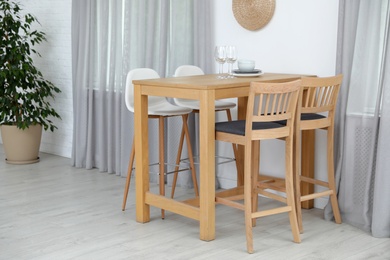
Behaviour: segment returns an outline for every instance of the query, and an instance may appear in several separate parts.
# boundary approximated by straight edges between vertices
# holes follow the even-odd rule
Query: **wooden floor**
[[[259,219],[254,232],[254,243],[255,253],[251,255],[246,253],[243,212],[220,205],[217,206],[216,240],[209,242],[199,241],[198,222],[167,212],[165,221],[159,218],[159,209],[151,208],[151,223],[142,224],[135,222],[134,187],[132,185],[126,212],[120,210],[125,179],[95,170],[78,169],[71,167],[69,159],[41,153],[41,163],[21,166],[5,164],[3,150],[0,144],[0,259],[133,259],[284,259],[390,259],[390,239],[377,239],[362,231],[346,224],[339,225],[323,220],[322,211],[317,209],[304,211],[304,222],[305,232],[302,236],[302,244],[292,243],[292,236],[289,228],[287,215],[281,215]],[[181,198],[186,198],[192,195],[192,190],[179,190]],[[267,207],[272,206],[274,202],[260,200],[260,206]],[[152,185],[152,189],[157,189],[157,185]]]

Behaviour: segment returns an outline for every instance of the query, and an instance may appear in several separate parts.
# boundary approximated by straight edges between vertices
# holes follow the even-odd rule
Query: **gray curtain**
[[[154,69],[163,77],[171,76],[177,67],[184,64],[193,64],[202,67],[206,72],[210,72],[213,64],[212,55],[213,47],[211,25],[212,4],[207,0],[166,0],[162,1],[148,0],[72,0],[72,61],[74,116],[74,131],[72,155],[72,163],[75,167],[96,168],[103,172],[115,173],[122,176],[126,175],[133,134],[133,115],[127,111],[124,101],[125,78],[128,71],[135,68],[146,67]],[[168,119],[167,134],[168,140],[175,139],[180,134],[181,119]],[[150,144],[157,143],[157,124],[150,121]],[[168,161],[176,156],[176,140],[167,145]],[[157,160],[157,154],[151,153],[151,160]]]
[[[368,0],[340,0],[337,63],[336,73],[344,73],[344,79],[341,89],[336,120],[336,131],[335,146],[337,147],[335,155],[337,164],[336,177],[338,184],[338,198],[343,221],[371,233],[376,237],[390,237],[390,149],[390,139],[388,132],[390,125],[390,52],[389,27],[390,7],[389,0],[372,1]],[[332,218],[331,206],[327,205],[324,216],[328,219]]]

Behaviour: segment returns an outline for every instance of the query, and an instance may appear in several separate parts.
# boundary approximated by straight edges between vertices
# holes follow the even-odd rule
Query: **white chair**
[[[190,167],[194,184],[195,195],[199,197],[195,170],[191,145],[187,122],[188,114],[192,112],[192,109],[171,104],[165,97],[148,96],[148,117],[151,119],[159,119],[159,169],[160,195],[165,195],[165,183],[164,168],[165,164],[164,145],[164,119],[168,117],[181,116],[183,121],[182,130],[182,135],[186,137],[188,152],[190,159]],[[129,111],[134,113],[134,87],[131,81],[135,80],[159,78],[158,72],[148,68],[140,68],[132,70],[128,73],[126,81],[125,98],[126,105]],[[127,177],[123,200],[122,210],[125,210],[128,193],[135,154],[135,150],[134,137],[129,162]],[[177,156],[177,161],[180,161],[183,142],[180,143]],[[175,170],[175,175],[177,175],[178,167]],[[162,218],[164,218],[164,212],[162,209]]]
[[[177,68],[174,75],[176,77],[185,76],[189,76],[204,75],[204,73],[202,69],[196,66],[190,65],[184,65]],[[199,100],[197,100],[181,99],[177,98],[173,100],[177,105],[190,108],[194,110],[193,112],[199,112],[200,107],[199,102]],[[236,105],[235,103],[226,101],[216,100],[215,103],[215,111],[226,111],[228,118],[231,117],[230,109],[235,107]]]
[[[177,68],[174,75],[176,77],[186,76],[190,76],[205,75],[202,69],[196,66],[192,65],[182,65]],[[215,111],[217,112],[222,111],[226,111],[228,121],[232,121],[231,113],[230,109],[235,107],[236,105],[235,103],[226,101],[216,100],[215,103]],[[186,107],[192,109],[194,113],[199,113],[200,105],[198,100],[194,100],[175,98],[174,101],[178,106]],[[177,178],[177,173],[176,171],[173,180],[171,197],[175,196],[174,195]],[[237,146],[234,144],[232,144],[233,147],[234,157],[237,158]],[[184,139],[183,133],[181,139]]]

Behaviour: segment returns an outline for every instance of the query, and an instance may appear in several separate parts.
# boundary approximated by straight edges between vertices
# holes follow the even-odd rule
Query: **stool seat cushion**
[[[327,117],[320,114],[314,113],[303,113],[305,114],[301,114],[301,121],[306,120],[314,120],[326,118]]]
[[[221,132],[245,136],[245,128],[246,120],[237,120],[235,121],[219,122],[215,124],[215,130]],[[266,129],[279,128],[284,126],[275,122],[254,122],[252,126],[253,131],[254,130],[259,130]]]
[[[323,119],[327,117],[320,114],[312,113],[304,113],[306,114],[301,114],[301,121],[312,120],[314,120]],[[282,125],[286,125],[286,120],[280,120],[282,121],[277,121],[277,123]]]

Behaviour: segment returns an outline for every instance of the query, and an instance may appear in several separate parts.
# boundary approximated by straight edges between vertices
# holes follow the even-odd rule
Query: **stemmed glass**
[[[237,54],[235,46],[226,46],[226,61],[228,64],[228,78],[233,78],[232,74],[233,64],[236,62],[237,58]]]
[[[219,64],[219,72],[217,78],[220,79],[224,79],[224,76],[222,76],[223,72],[223,65],[226,61],[226,50],[225,46],[216,46],[215,49],[214,55],[215,59]]]

